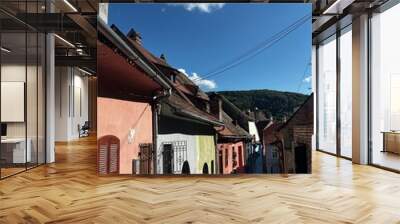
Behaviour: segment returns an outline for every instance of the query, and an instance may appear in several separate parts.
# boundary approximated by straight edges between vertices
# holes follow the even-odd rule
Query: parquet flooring
[[[400,175],[368,166],[353,165],[351,162],[318,152],[313,152],[313,174],[284,176],[278,175],[252,175],[221,177],[167,177],[161,178],[120,176],[116,177],[97,177],[95,171],[96,151],[94,138],[87,138],[81,141],[57,145],[56,163],[40,167],[0,181],[0,223],[375,223],[400,223]]]

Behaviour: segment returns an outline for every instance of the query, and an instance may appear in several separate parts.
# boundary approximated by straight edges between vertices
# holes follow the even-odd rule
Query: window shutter
[[[120,140],[115,136],[109,135],[101,137],[98,141],[98,174],[100,175],[104,175],[112,173],[119,173],[119,160],[120,144]]]

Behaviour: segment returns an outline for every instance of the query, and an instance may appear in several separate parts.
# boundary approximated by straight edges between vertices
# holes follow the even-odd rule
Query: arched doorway
[[[190,167],[188,161],[184,161],[182,168],[182,174],[189,175],[190,173]]]
[[[205,174],[209,174],[209,170],[208,165],[207,163],[204,163],[202,173]]]
[[[98,139],[97,160],[98,174],[102,175],[111,174],[119,174],[119,161],[120,141],[118,137],[111,135],[106,135]]]
[[[212,159],[211,164],[211,174],[214,174],[214,162]]]

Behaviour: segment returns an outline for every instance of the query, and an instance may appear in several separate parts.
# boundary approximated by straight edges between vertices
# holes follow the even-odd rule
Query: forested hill
[[[247,111],[249,110],[254,111],[255,107],[264,112],[268,118],[271,114],[275,119],[281,120],[284,116],[290,117],[295,110],[307,99],[308,95],[298,93],[277,91],[265,89],[261,90],[234,91],[222,91],[218,93],[224,96],[243,111]]]

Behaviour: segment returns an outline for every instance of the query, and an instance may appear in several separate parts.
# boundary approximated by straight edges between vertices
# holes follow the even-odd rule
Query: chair
[[[90,128],[89,121],[85,121],[84,125],[80,127],[80,125],[78,125],[79,133],[79,138],[84,137],[85,137],[89,136],[89,132]]]

